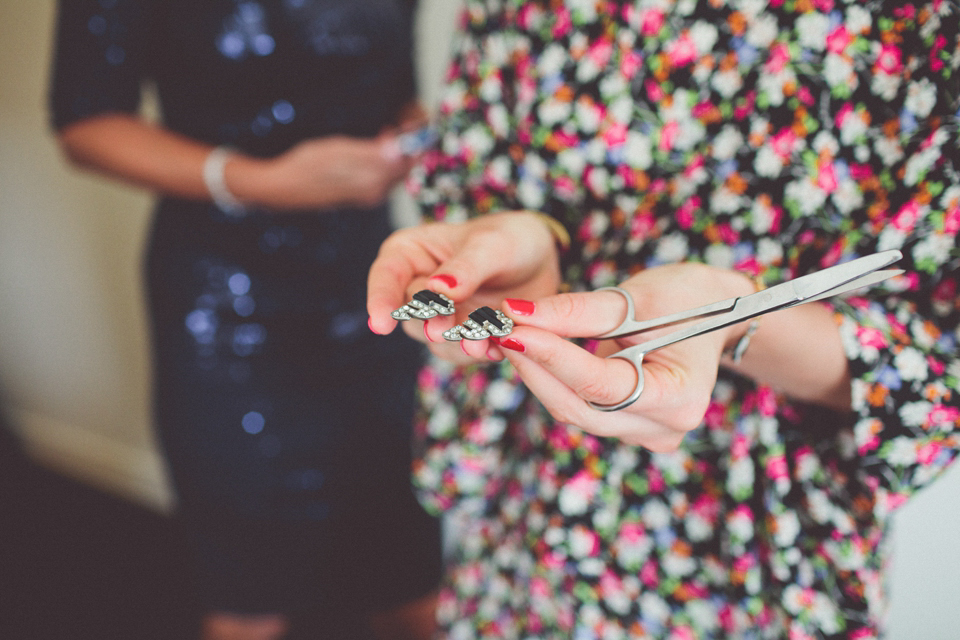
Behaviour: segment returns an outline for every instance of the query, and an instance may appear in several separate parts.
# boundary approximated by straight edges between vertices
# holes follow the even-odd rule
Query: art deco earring
[[[469,314],[468,319],[460,324],[443,333],[443,337],[449,341],[458,341],[462,339],[479,340],[491,337],[501,338],[510,334],[514,326],[514,322],[500,311],[484,306]]]
[[[409,320],[413,318],[425,320],[441,315],[452,315],[455,311],[453,301],[444,295],[428,290],[422,290],[413,295],[412,300],[395,311],[391,312],[391,316],[396,320],[401,321]]]

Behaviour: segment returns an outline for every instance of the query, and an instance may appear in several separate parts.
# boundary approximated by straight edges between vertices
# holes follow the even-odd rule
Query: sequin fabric
[[[882,249],[901,248],[906,275],[868,295],[832,302],[852,376],[853,412],[847,416],[795,403],[773,391],[722,371],[703,422],[674,454],[655,454],[554,422],[505,365],[457,369],[435,362],[422,371],[416,482],[425,505],[455,514],[463,525],[441,598],[440,619],[449,638],[672,638],[874,638],[882,633],[886,531],[890,514],[952,463],[960,446],[957,277],[960,188],[958,153],[959,9],[955,2],[886,3],[827,0],[726,1],[468,0],[442,104],[442,144],[414,183],[420,200],[435,218],[454,221],[500,209],[529,208],[547,211],[568,227],[575,243],[564,259],[566,281],[576,291],[616,284],[639,268],[688,260],[738,269],[773,283]]]
[[[355,607],[383,606],[424,594],[436,585],[440,551],[438,523],[422,511],[409,488],[409,439],[419,348],[401,336],[377,337],[366,328],[365,287],[367,268],[390,229],[388,209],[285,212],[254,211],[244,218],[231,217],[211,204],[161,198],[149,234],[145,267],[154,356],[157,428],[184,515],[202,560],[204,605],[234,611],[328,611],[360,621]],[[256,156],[273,156],[308,138],[331,135],[374,136],[414,98],[411,33],[413,3],[402,0],[63,0],[59,3],[58,38],[50,97],[53,127],[106,113],[136,113],[145,82],[155,86],[165,127],[202,142],[231,146]]]

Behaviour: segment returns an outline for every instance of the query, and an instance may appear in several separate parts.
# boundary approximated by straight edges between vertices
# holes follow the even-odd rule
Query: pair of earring
[[[478,340],[492,337],[501,338],[510,334],[514,326],[514,322],[502,312],[483,306],[470,313],[464,322],[446,331],[442,335],[447,341],[458,341],[463,339]],[[453,301],[446,296],[429,290],[422,290],[413,295],[412,300],[390,314],[395,320],[402,321],[413,319],[427,320],[440,315],[448,316],[455,312]]]

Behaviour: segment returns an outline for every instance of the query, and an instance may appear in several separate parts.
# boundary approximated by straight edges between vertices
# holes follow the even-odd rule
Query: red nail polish
[[[533,314],[535,310],[535,303],[527,300],[519,299],[506,299],[505,301],[511,311],[517,315],[524,316],[528,316]]]
[[[455,288],[458,283],[455,277],[449,275],[443,274],[431,276],[431,280],[438,280],[449,288]]]
[[[466,351],[464,344],[464,340],[460,340],[459,343],[461,350],[464,354],[470,357],[474,357]]]
[[[500,340],[500,346],[521,353],[525,352],[525,348],[523,344],[513,338],[506,338]]]
[[[372,318],[368,318],[368,327],[370,331],[378,335],[383,335],[375,329],[374,328],[372,324]]]
[[[429,320],[425,320],[424,322],[423,320],[423,331],[424,335],[428,342],[433,342],[428,333],[427,330]]]

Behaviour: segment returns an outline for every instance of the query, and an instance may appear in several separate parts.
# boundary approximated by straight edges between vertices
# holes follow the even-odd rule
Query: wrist
[[[262,208],[269,209],[276,209],[283,208],[281,195],[291,192],[279,184],[275,176],[276,172],[271,172],[272,159],[265,159],[237,153],[232,156],[225,168],[225,182],[227,186],[236,197],[250,209]]]
[[[553,217],[543,212],[527,210],[526,212],[534,216],[540,223],[546,227],[559,253],[562,254],[570,248],[571,244],[571,237],[565,226]]]

